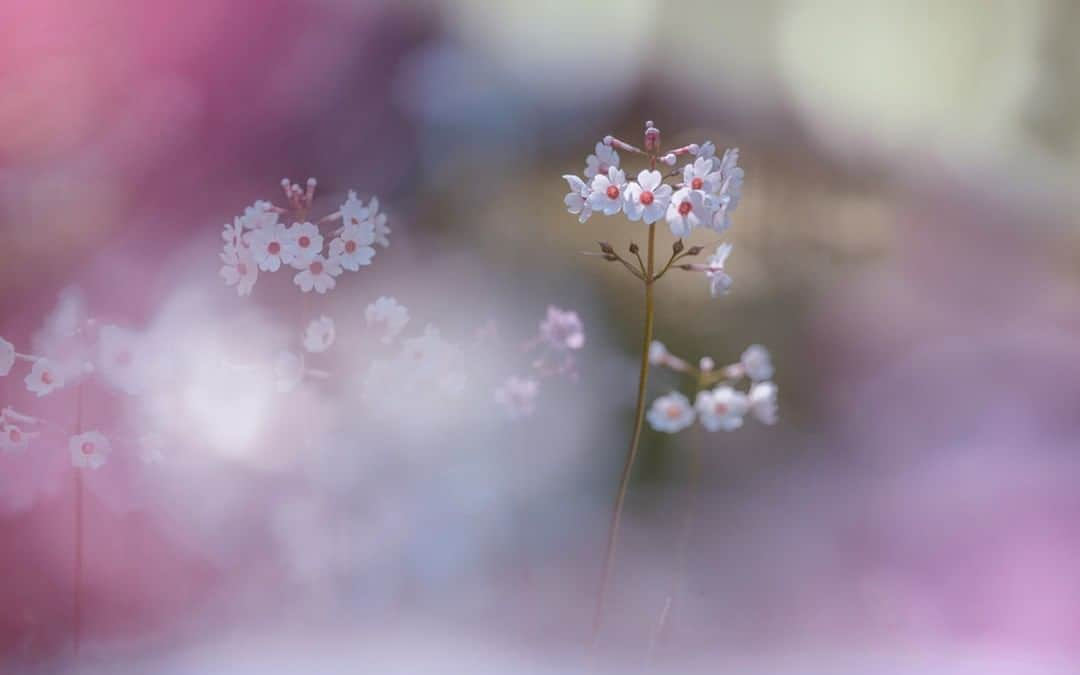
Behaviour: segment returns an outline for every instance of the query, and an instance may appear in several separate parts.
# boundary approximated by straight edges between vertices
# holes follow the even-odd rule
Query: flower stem
[[[74,569],[73,592],[73,653],[78,654],[81,640],[82,620],[82,596],[83,554],[83,490],[82,470],[78,467],[74,467]],[[77,436],[82,432],[84,400],[84,385],[80,382],[77,387],[76,400],[76,419],[74,432]]]
[[[617,548],[619,530],[622,512],[640,440],[645,411],[645,400],[649,368],[648,354],[653,332],[654,312],[653,275],[654,267],[655,223],[649,226],[645,286],[645,317],[634,426],[630,444],[621,476],[609,529],[600,586],[597,597],[592,626],[591,645],[594,650],[598,643],[607,592]]]

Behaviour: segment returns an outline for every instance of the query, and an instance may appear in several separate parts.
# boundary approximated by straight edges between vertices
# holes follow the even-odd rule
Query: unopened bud
[[[601,251],[606,254],[614,255],[614,250],[612,246],[608,243],[604,242],[598,242]]]
[[[637,244],[632,242],[629,247],[629,249],[630,253],[634,254],[638,254],[640,249],[639,248]]]
[[[703,246],[692,246],[687,252],[687,256],[695,256],[700,254],[703,250]]]
[[[690,264],[685,264],[681,265],[678,265],[679,269],[686,271],[693,271],[694,269],[692,265]]]
[[[668,153],[661,158],[662,162],[670,166],[674,166],[677,160],[677,156],[673,153]]]
[[[606,253],[602,256],[606,261],[613,262],[619,260],[618,256],[613,253]]]
[[[614,141],[614,137],[610,135],[606,135],[602,140],[603,144],[608,146],[612,145]]]
[[[699,362],[699,369],[703,372],[710,372],[714,370],[716,366],[715,361],[710,357],[706,356],[701,358]]]
[[[312,188],[316,187],[317,183],[316,179],[314,177],[310,177],[307,181],[307,187]]]
[[[684,245],[682,239],[678,239],[673,243],[672,247],[673,253],[678,254],[684,250]]]
[[[660,131],[654,125],[652,121],[646,122],[645,139],[645,150],[648,152],[657,152],[660,147]]]

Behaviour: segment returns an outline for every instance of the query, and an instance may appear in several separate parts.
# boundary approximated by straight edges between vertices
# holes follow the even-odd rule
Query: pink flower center
[[[237,270],[240,276],[246,276],[248,273],[248,269],[245,263],[239,263],[237,266]]]
[[[608,198],[613,200],[618,198],[620,192],[618,187],[614,185],[610,185],[606,190],[606,194]]]
[[[298,238],[298,245],[302,248],[308,248],[311,244],[311,239],[305,235]]]
[[[350,219],[351,224],[356,225],[358,225],[360,221],[355,217],[357,216],[351,216]]]
[[[54,379],[50,371],[44,371],[41,376],[41,380],[43,384],[47,385],[51,385],[53,383]]]
[[[722,416],[726,415],[728,413],[729,409],[727,405],[723,403],[715,403],[714,410],[715,414]]]
[[[345,242],[344,249],[349,254],[355,253],[357,249],[357,245],[355,241],[350,240]]]
[[[654,201],[654,194],[650,191],[643,191],[640,196],[640,203],[646,206],[651,205]]]
[[[280,253],[281,247],[279,243],[275,241],[268,243],[267,250],[270,255],[277,255]]]
[[[678,210],[679,214],[683,216],[687,216],[692,210],[692,204],[688,201],[684,201],[679,205]]]
[[[703,179],[699,177],[692,178],[691,185],[692,189],[698,190],[702,189],[704,184]]]
[[[668,407],[666,412],[668,419],[673,420],[677,419],[681,416],[682,412],[680,406],[673,405]]]
[[[324,266],[322,262],[318,261],[313,261],[309,268],[310,272],[315,275],[321,275],[324,270]]]
[[[89,441],[85,441],[87,442],[83,442],[80,449],[81,449],[82,454],[87,455],[93,454],[95,447],[93,443]]]

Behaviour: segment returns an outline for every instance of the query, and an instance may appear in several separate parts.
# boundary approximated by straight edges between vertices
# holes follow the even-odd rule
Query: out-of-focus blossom
[[[386,214],[379,211],[379,202],[377,198],[373,196],[370,201],[367,208],[367,218],[371,223],[374,229],[375,242],[384,248],[388,248],[390,244],[389,237],[391,230],[386,223],[388,219]]]
[[[589,202],[590,188],[581,178],[571,174],[567,174],[562,177],[567,181],[570,190],[564,198],[564,204],[566,205],[568,212],[579,216],[579,222],[583,223],[587,221],[592,214],[592,208]]]
[[[99,330],[98,349],[98,359],[99,371],[106,382],[113,387],[129,394],[138,394],[143,386],[143,363],[142,346],[139,336],[133,331],[113,325],[105,325]]]
[[[4,452],[17,452],[26,448],[29,440],[29,434],[25,433],[19,426],[5,422],[0,428],[0,449]]]
[[[342,268],[337,258],[332,256],[328,259],[320,254],[314,256],[303,269],[294,276],[294,282],[304,292],[309,292],[313,290],[320,294],[324,294],[336,287],[335,277],[342,273]]]
[[[306,329],[303,341],[303,346],[308,352],[315,353],[319,353],[324,352],[331,347],[335,340],[336,334],[334,321],[329,317],[323,315],[318,318],[310,321]]]
[[[250,234],[249,241],[252,255],[261,270],[272,272],[277,271],[283,263],[288,264],[292,262],[293,251],[290,246],[291,236],[289,230],[283,223],[275,222],[275,223],[261,227]]]
[[[225,263],[219,272],[228,286],[235,286],[239,296],[249,296],[258,278],[258,268],[248,248],[244,247],[233,251],[226,250],[221,253],[221,259]]]
[[[270,203],[265,201],[260,200],[245,208],[244,213],[239,219],[239,223],[247,230],[256,231],[263,229],[270,228],[278,223],[278,213],[273,210]]]
[[[697,227],[710,217],[702,193],[685,187],[674,193],[668,206],[666,216],[670,230],[676,237],[685,238]]]
[[[402,352],[403,366],[407,368],[411,367],[417,376],[436,385],[446,393],[455,395],[461,392],[465,383],[464,354],[461,349],[443,338],[439,329],[432,325],[428,325],[420,336],[404,340],[402,344]]]
[[[651,427],[656,430],[667,433],[676,433],[688,427],[693,423],[695,416],[694,410],[686,396],[678,392],[672,392],[654,400],[647,414],[647,419]]]
[[[290,259],[290,263],[295,269],[304,270],[314,261],[320,257],[323,249],[324,240],[317,226],[309,222],[298,222],[288,228],[288,244],[287,248]]]
[[[662,365],[666,360],[669,353],[664,343],[658,340],[654,340],[649,344],[648,358],[651,365]]]
[[[349,191],[346,200],[338,210],[345,227],[354,226],[358,226],[367,219],[368,210],[364,206],[362,202],[358,197],[356,191]]]
[[[755,344],[747,348],[740,357],[740,363],[745,374],[752,380],[756,382],[768,380],[772,378],[774,373],[774,369],[769,352],[764,346]]]
[[[409,320],[409,313],[406,307],[397,302],[395,298],[383,296],[379,298],[365,309],[365,320],[368,326],[374,327],[381,326],[383,331],[381,341],[386,344],[392,343],[405,327]]]
[[[568,310],[563,310],[554,306],[548,306],[546,318],[540,323],[540,336],[543,342],[558,350],[579,350],[585,345],[585,336],[583,323],[576,312]]]
[[[619,213],[623,207],[623,191],[626,186],[625,172],[611,166],[606,174],[599,174],[593,178],[590,186],[589,205],[593,211],[599,211],[609,216]]]
[[[584,175],[587,179],[591,180],[598,175],[607,175],[610,168],[614,168],[618,169],[620,166],[620,158],[616,150],[612,147],[602,142],[597,142],[593,154],[586,156],[586,163]]]
[[[225,243],[225,252],[233,252],[241,248],[244,244],[245,234],[240,218],[236,217],[232,223],[225,223],[223,227],[222,238]]]
[[[331,241],[329,247],[330,255],[338,260],[343,268],[352,271],[358,271],[361,266],[370,265],[376,250],[369,245],[375,241],[374,226],[370,221],[363,221],[360,225],[345,225],[339,236]]]
[[[705,272],[710,284],[710,292],[713,297],[729,292],[734,280],[723,270],[725,263],[733,248],[732,244],[726,242],[719,245],[713,255],[707,260]]]
[[[43,397],[56,390],[63,387],[65,382],[64,374],[58,371],[48,359],[38,358],[33,364],[31,371],[24,379],[27,389],[39,397]]]
[[[672,187],[662,183],[662,174],[658,171],[643,170],[639,174],[636,182],[630,182],[626,187],[624,194],[625,205],[624,209],[628,219],[632,221],[642,220],[647,224],[651,224],[657,221],[665,215],[672,195]]]
[[[108,456],[111,452],[111,447],[107,437],[96,431],[90,431],[70,437],[69,443],[72,465],[77,468],[98,469],[106,463]]]
[[[757,382],[751,388],[748,395],[749,408],[758,420],[765,424],[770,425],[774,424],[778,421],[777,386],[771,382]]]
[[[276,387],[279,392],[286,393],[294,390],[303,379],[305,371],[305,365],[302,357],[289,351],[279,351],[275,358],[274,365],[274,372]]]
[[[539,389],[539,383],[536,379],[511,376],[495,391],[495,401],[511,419],[529,416],[535,411],[535,403]]]
[[[708,373],[714,370],[716,366],[716,363],[714,359],[708,356],[704,356],[699,359],[699,363],[698,368],[703,373]]]
[[[703,426],[708,430],[713,432],[721,430],[730,431],[737,429],[743,425],[743,418],[748,410],[749,404],[746,395],[725,384],[712,390],[701,391],[697,395],[695,406]]]
[[[9,374],[14,364],[16,357],[15,347],[7,339],[0,338],[0,376],[5,376]]]

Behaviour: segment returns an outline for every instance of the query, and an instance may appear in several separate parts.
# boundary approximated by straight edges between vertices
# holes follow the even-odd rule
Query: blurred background
[[[76,287],[91,316],[191,342],[192,355],[228,342],[242,355],[271,354],[295,338],[301,302],[286,275],[264,275],[250,298],[240,298],[218,278],[221,226],[257,199],[277,199],[281,177],[320,179],[316,210],[332,213],[350,188],[378,196],[393,229],[392,246],[311,308],[339,321],[330,378],[278,402],[238,441],[231,398],[210,382],[210,407],[162,403],[172,428],[165,461],[149,470],[121,456],[93,475],[86,503],[85,647],[71,656],[72,491],[65,449],[40,446],[0,458],[0,662],[11,672],[196,673],[375,672],[564,673],[582,670],[609,511],[631,426],[642,306],[640,286],[620,268],[580,254],[600,241],[644,244],[645,227],[616,217],[579,222],[563,208],[564,173],[582,173],[585,156],[606,133],[637,142],[646,119],[656,121],[668,147],[706,140],[741,149],[746,195],[730,229],[732,294],[713,300],[699,275],[670,273],[658,289],[657,335],[676,355],[732,363],[753,342],[772,350],[780,394],[780,424],[728,433],[644,434],[597,662],[600,671],[696,673],[1072,673],[1080,663],[1079,302],[1080,6],[1067,0],[768,0],[756,3],[631,1],[179,2],[4,0],[0,18],[0,336],[28,345],[66,288]],[[502,420],[483,387],[455,408],[372,412],[359,395],[362,368],[377,348],[364,334],[363,308],[382,294],[409,306],[414,334],[429,322],[467,349],[467,377],[480,385],[529,364],[515,345],[529,340],[549,303],[579,312],[588,336],[576,380],[551,383],[529,419]],[[663,631],[656,631],[672,589],[678,532],[687,506],[688,456],[703,450],[702,484],[686,571]],[[87,416],[101,425],[137,425],[151,412],[105,393],[88,404]],[[0,403],[38,412],[15,372],[0,381]],[[658,370],[649,397],[692,386]],[[480,348],[474,333],[493,320],[502,346]],[[63,390],[47,403],[50,415],[70,413],[73,393]],[[700,231],[689,243],[713,246],[721,237]],[[673,240],[661,225],[660,251]]]

